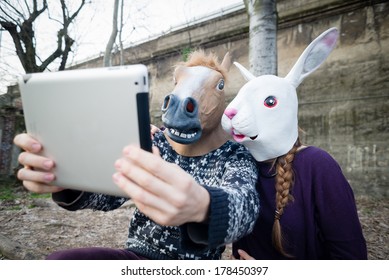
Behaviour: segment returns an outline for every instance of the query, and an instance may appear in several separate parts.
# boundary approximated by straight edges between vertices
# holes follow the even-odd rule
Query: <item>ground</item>
[[[12,194],[5,197],[4,193],[9,192],[9,188],[4,192],[4,187],[0,185],[0,259],[44,259],[47,254],[55,250],[85,246],[101,246],[122,248],[126,239],[127,227],[134,207],[129,201],[118,209],[107,213],[96,211],[87,210],[72,212],[64,210],[53,203],[49,196],[32,196],[20,187],[13,187]],[[368,258],[385,260],[389,259],[389,226],[388,222],[389,210],[389,199],[375,199],[364,197],[357,197],[357,206],[368,248]],[[230,255],[230,248],[228,246],[223,258],[228,259]]]

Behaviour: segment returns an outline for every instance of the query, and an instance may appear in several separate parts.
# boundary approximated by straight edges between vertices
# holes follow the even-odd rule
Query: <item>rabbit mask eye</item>
[[[277,98],[274,96],[268,96],[264,101],[264,105],[269,108],[272,108],[276,106],[278,102],[277,103]]]

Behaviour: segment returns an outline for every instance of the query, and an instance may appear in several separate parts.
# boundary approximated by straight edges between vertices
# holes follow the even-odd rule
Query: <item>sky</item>
[[[162,33],[167,33],[171,30],[213,14],[225,11],[237,5],[243,5],[243,0],[124,0],[124,7],[123,19],[124,25],[122,35],[124,47],[136,44],[143,40],[148,40],[157,36]],[[112,29],[113,0],[92,0],[90,4],[82,9],[72,30],[76,43],[74,50],[68,64],[74,64],[95,57],[104,52]],[[25,72],[16,56],[11,37],[4,30],[0,35],[0,94],[6,93],[7,85],[16,83],[17,76]],[[58,28],[53,21],[48,20],[46,15],[37,22],[35,27],[37,47],[41,58],[50,53],[56,48],[55,35]],[[79,0],[67,0],[70,4],[76,6]],[[58,1],[49,0],[49,6]],[[52,16],[56,16],[53,11]]]

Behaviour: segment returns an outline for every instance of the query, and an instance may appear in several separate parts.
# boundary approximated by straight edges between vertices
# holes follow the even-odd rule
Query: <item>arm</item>
[[[70,190],[64,190],[60,192],[53,193],[52,197],[55,203],[56,203],[61,207],[65,209],[70,211],[74,211],[84,209],[90,209],[102,211],[110,211],[119,208],[128,199],[119,197],[111,196],[102,194],[78,191],[68,189]]]
[[[204,186],[210,194],[211,200],[209,207],[209,219],[207,225],[189,224],[187,227],[187,233],[192,241],[214,247],[234,242],[252,231],[259,213],[259,200],[255,187],[257,179],[257,171],[255,162],[244,148],[229,158],[226,164],[222,180],[219,186]]]
[[[118,171],[114,176],[115,182],[132,197],[139,210],[159,224],[173,226],[183,225],[186,234],[192,241],[214,247],[231,242],[251,231],[253,227],[258,214],[259,204],[255,186],[257,175],[255,163],[246,150],[231,157],[225,165],[223,177],[219,186],[201,186],[186,172],[174,164],[164,161],[158,154],[157,149],[153,154],[145,152],[138,148],[130,146],[124,150],[124,156],[115,164]]]
[[[320,232],[330,258],[333,259],[367,259],[367,254],[366,245],[361,226],[359,220],[353,192],[349,184],[343,174],[340,167],[334,159],[328,154],[324,152],[317,156],[313,166],[315,174],[314,179],[314,183],[315,203],[317,207],[318,221]]]

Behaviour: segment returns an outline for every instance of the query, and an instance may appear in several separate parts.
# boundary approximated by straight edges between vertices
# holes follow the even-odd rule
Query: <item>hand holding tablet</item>
[[[97,192],[119,196],[127,196],[112,181],[112,175],[115,171],[114,164],[115,160],[121,156],[123,148],[129,144],[136,144],[146,150],[151,151],[150,124],[148,94],[149,89],[147,68],[143,65],[130,65],[117,67],[88,69],[46,73],[27,74],[20,78],[19,83],[22,99],[27,133],[39,142],[43,148],[40,153],[41,157],[51,159],[55,164],[53,170],[55,177],[53,184],[61,187],[84,191]]]

